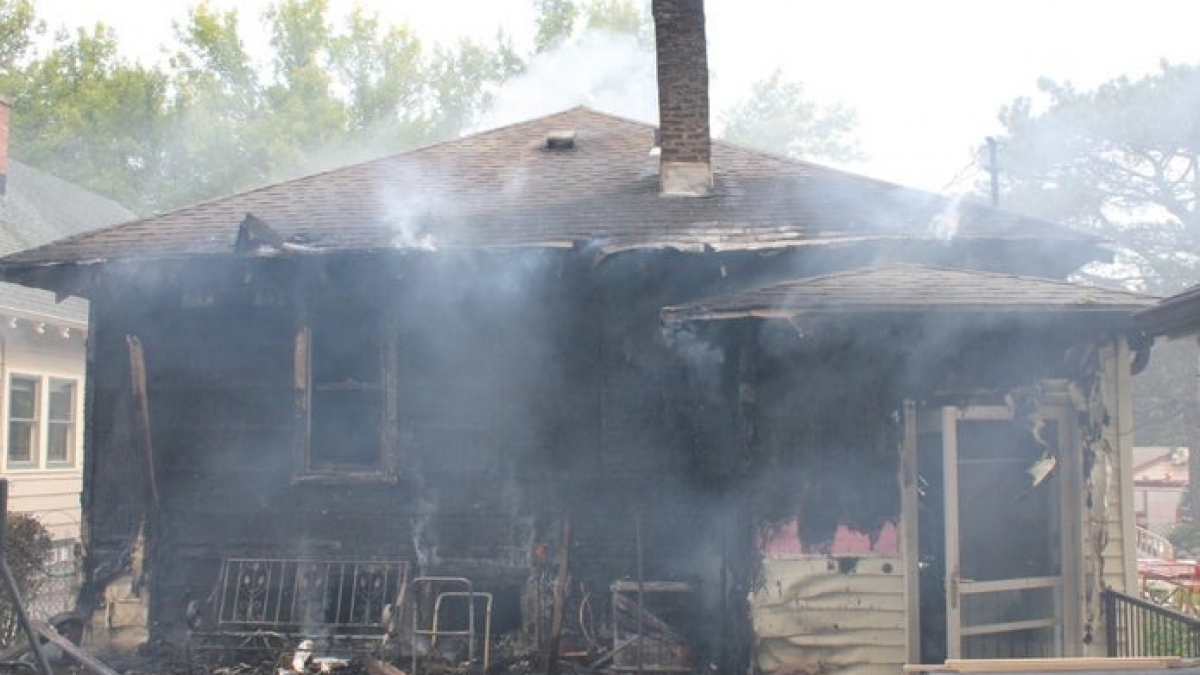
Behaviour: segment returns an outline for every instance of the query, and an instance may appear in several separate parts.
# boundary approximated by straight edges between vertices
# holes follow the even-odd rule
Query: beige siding
[[[1090,445],[1096,458],[1085,490],[1090,491],[1091,505],[1084,504],[1083,517],[1083,619],[1094,640],[1085,650],[1089,656],[1105,655],[1104,618],[1101,612],[1101,591],[1106,587],[1128,592],[1136,589],[1136,565],[1134,554],[1132,480],[1132,431],[1130,356],[1127,344],[1121,339],[1100,349],[1102,378],[1090,395],[1081,388],[1076,403],[1088,419],[1105,422],[1100,440]]]
[[[756,658],[759,669],[766,673],[815,672],[863,675],[897,672],[906,661],[907,645],[907,622],[905,608],[905,577],[900,556],[858,556],[853,571],[841,573],[837,559],[820,556],[798,556],[771,556],[763,561],[763,583],[751,599],[754,628],[757,636]]]
[[[1095,476],[1094,481],[1103,481],[1106,485],[1103,512],[1095,515],[1104,519],[1103,584],[1118,590],[1130,590],[1136,587],[1136,569],[1133,557],[1132,450],[1132,425],[1130,395],[1129,354],[1124,341],[1103,351],[1104,389],[1104,403],[1109,420],[1104,437],[1108,452],[1104,462],[1097,462],[1097,470],[1106,470],[1106,476]]]

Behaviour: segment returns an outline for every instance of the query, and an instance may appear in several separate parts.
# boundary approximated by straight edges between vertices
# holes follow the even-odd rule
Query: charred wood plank
[[[42,638],[58,647],[66,655],[78,663],[82,667],[96,675],[120,675],[117,671],[76,645],[52,627],[42,622],[34,620],[30,622],[33,628]]]
[[[569,572],[569,556],[571,537],[571,525],[570,518],[566,517],[563,522],[562,537],[558,567],[555,583],[551,632],[547,645],[545,658],[547,675],[557,675],[560,645],[563,626],[563,620],[565,597],[567,590],[567,580]]]
[[[128,347],[131,379],[130,383],[133,399],[134,439],[143,460],[143,471],[145,476],[147,497],[156,513],[160,507],[160,500],[153,455],[144,351],[139,338],[129,334],[126,339]]]
[[[372,657],[366,657],[363,661],[364,668],[369,675],[408,675],[405,671],[395,666]]]

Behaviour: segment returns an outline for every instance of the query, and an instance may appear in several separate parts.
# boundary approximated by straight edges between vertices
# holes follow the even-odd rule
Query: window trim
[[[3,431],[3,464],[5,471],[21,472],[46,471],[70,471],[79,469],[82,455],[82,405],[83,377],[77,374],[31,369],[16,369],[5,372],[2,411]],[[11,412],[12,382],[14,378],[27,378],[37,382],[36,417],[31,461],[12,461],[10,451],[12,417]],[[50,389],[49,384],[53,379],[74,384],[74,393],[70,407],[72,431],[69,445],[70,459],[66,461],[49,460],[49,401]]]
[[[382,368],[382,404],[379,440],[380,455],[378,464],[373,468],[318,468],[313,466],[311,459],[311,439],[314,386],[312,380],[312,322],[307,315],[302,316],[295,334],[293,351],[294,435],[292,444],[293,456],[292,482],[378,482],[393,483],[398,480],[400,465],[398,435],[398,329],[394,313],[381,304],[377,311],[383,313],[381,354]]]
[[[44,439],[42,443],[44,454],[44,464],[47,469],[73,468],[77,465],[79,421],[78,407],[81,391],[80,383],[78,379],[49,374],[44,377],[44,398],[45,406],[44,423]],[[70,384],[73,388],[68,408],[70,415],[68,420],[54,420],[51,415],[51,402],[52,386],[56,381]],[[69,432],[67,442],[67,459],[63,460],[50,458],[51,429],[54,424],[67,424]]]
[[[44,388],[42,375],[22,372],[10,372],[5,383],[4,427],[5,431],[5,465],[8,470],[32,470],[41,468],[44,455],[42,448],[44,437],[41,428],[44,422],[43,407]],[[17,379],[34,382],[34,409],[32,418],[14,418],[12,413],[13,393],[13,384]],[[30,456],[29,460],[14,460],[12,454],[13,422],[27,424],[31,423]]]

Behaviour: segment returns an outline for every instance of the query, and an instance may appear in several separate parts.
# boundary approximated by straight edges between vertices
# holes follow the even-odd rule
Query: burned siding
[[[754,454],[769,470],[756,490],[755,515],[763,558],[751,605],[756,644],[755,664],[765,672],[876,672],[937,652],[945,645],[942,570],[943,523],[924,514],[941,495],[930,491],[941,480],[935,475],[922,475],[921,550],[906,558],[902,540],[899,461],[902,451],[904,410],[987,405],[1011,412],[1011,421],[999,424],[1032,447],[1043,415],[1052,415],[1060,440],[1055,473],[1041,485],[1030,476],[1041,449],[1013,467],[1020,475],[1008,498],[1029,505],[1046,501],[1048,486],[1065,480],[1061,507],[1068,513],[1090,513],[1088,566],[1116,564],[1119,550],[1104,542],[1109,531],[1120,528],[1119,499],[1099,483],[1080,490],[1078,473],[1089,450],[1078,443],[1093,425],[1102,465],[1117,461],[1117,413],[1103,408],[1122,400],[1119,368],[1129,364],[1102,343],[1078,345],[1066,336],[1079,334],[1064,317],[968,321],[943,316],[895,318],[878,317],[807,323],[761,322],[757,337],[761,348],[753,395],[756,402]],[[1070,519],[1049,529],[1060,541],[1041,553],[1054,562],[1066,600],[1075,597],[1080,578]],[[1093,640],[1092,621],[1069,602],[1061,619],[1065,654],[1082,653]],[[1012,656],[1021,652],[997,639],[971,638],[962,648]],[[1083,388],[1095,385],[1103,403],[1090,409],[1079,398]],[[934,572],[909,581],[909,560],[917,559]],[[977,558],[982,552],[977,538],[963,541]],[[908,617],[919,595],[922,610],[919,622]],[[1105,481],[1120,469],[1114,465],[1099,471]],[[1045,518],[1059,512],[1060,506],[1045,504]],[[1098,504],[1081,503],[1094,490]],[[1090,353],[1105,362],[1102,366],[1083,357]],[[917,629],[926,645],[914,641]]]
[[[903,334],[895,325],[879,324],[837,328],[806,336],[787,324],[762,324],[757,336],[762,351],[755,392],[757,415],[756,456],[770,469],[762,472],[756,511],[762,560],[759,580],[751,599],[757,669],[771,673],[806,672],[870,673],[898,667],[906,661],[905,570],[897,543],[896,526],[900,521],[898,467],[904,375]]]
[[[906,571],[897,555],[854,555],[854,569],[850,571],[834,557],[789,555],[770,556],[764,563],[762,582],[751,601],[757,640],[756,666],[763,673],[809,672],[863,673],[894,673],[908,662],[906,644],[907,608],[903,588]]]
[[[745,659],[750,538],[734,482],[710,470],[724,443],[703,443],[675,412],[692,397],[686,372],[657,324],[658,308],[692,286],[642,258],[600,269],[574,254],[537,252],[501,255],[192,263],[175,270],[139,303],[97,302],[94,395],[104,408],[94,439],[119,438],[97,448],[88,495],[94,559],[119,559],[144,517],[152,521],[147,531],[151,636],[181,641],[189,607],[211,605],[222,556],[407,559],[423,574],[464,575],[497,597],[495,631],[546,636],[550,618],[545,605],[527,605],[531,584],[554,578],[546,560],[560,550],[564,522],[570,524],[571,607],[589,598],[595,625],[567,625],[564,638],[579,648],[606,637],[609,586],[618,579],[684,584],[699,613],[682,629],[698,660]],[[395,437],[397,471],[315,478],[298,470],[296,433],[319,401],[298,394],[303,352],[319,349],[320,333],[298,341],[311,320],[312,298],[330,289],[351,292],[340,306],[387,314],[393,359],[394,417],[386,417],[383,431]],[[118,490],[137,465],[132,422],[127,336],[136,336],[144,347],[158,509],[137,490]],[[735,439],[736,416],[724,413],[729,383],[721,371],[706,415],[713,438]],[[371,321],[344,320],[337,326],[360,351]],[[114,274],[105,290],[114,297],[133,292]],[[715,267],[702,272],[683,269],[695,279],[722,279]],[[356,381],[328,385],[340,390],[361,385]]]
[[[144,531],[152,637],[172,639],[186,632],[188,602],[211,603],[222,557],[241,555],[405,560],[420,574],[464,575],[497,597],[495,630],[528,649],[545,643],[553,622],[557,556],[570,554],[562,643],[568,651],[600,651],[613,645],[613,584],[647,584],[680,601],[674,613],[692,618],[660,635],[687,645],[693,663],[728,669],[870,671],[912,658],[913,621],[894,614],[939,590],[916,587],[904,542],[899,474],[906,408],[1008,402],[1044,377],[1070,381],[1090,369],[1067,357],[1089,319],[1059,316],[851,315],[798,320],[662,326],[660,308],[752,282],[772,269],[760,259],[635,252],[596,263],[578,251],[523,251],[509,253],[330,256],[189,262],[171,270],[114,271],[105,277],[95,323],[92,443],[88,498],[93,578],[120,562]],[[314,475],[300,447],[317,408],[317,384],[337,393],[378,389],[379,414],[353,418],[379,438],[355,447],[396,453],[376,470]],[[144,346],[156,487],[162,506],[153,509],[134,427],[127,335]],[[321,352],[346,360],[351,377],[310,375]],[[325,302],[341,317],[315,329],[312,313]],[[342,332],[350,348],[329,350],[320,343]],[[365,352],[387,375],[381,380],[358,362]],[[798,261],[775,257],[779,269]]]

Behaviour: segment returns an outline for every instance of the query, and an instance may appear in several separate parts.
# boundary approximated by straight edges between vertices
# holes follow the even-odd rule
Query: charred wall
[[[981,316],[915,313],[907,315],[848,316],[792,322],[751,322],[756,361],[752,370],[755,426],[751,454],[757,480],[755,514],[760,527],[771,528],[797,517],[801,539],[818,550],[829,542],[839,524],[864,533],[878,533],[886,523],[896,523],[899,516],[898,465],[902,410],[905,399],[929,406],[980,403],[1022,406],[1021,398],[1035,396],[1037,382],[1045,377],[1079,381],[1088,373],[1087,346],[1077,344],[1078,336],[1089,333],[1088,321],[1061,316]]]
[[[187,602],[212,595],[222,555],[399,559],[411,561],[421,573],[467,575],[502,598],[497,631],[514,631],[533,619],[519,597],[533,581],[545,584],[569,522],[573,602],[605,607],[614,580],[684,581],[693,587],[698,608],[689,639],[699,657],[740,669],[748,661],[751,641],[747,600],[759,578],[760,535],[798,518],[800,540],[820,551],[840,525],[873,535],[898,518],[897,415],[903,400],[933,401],[949,392],[989,392],[990,397],[1064,370],[1064,353],[1080,326],[997,324],[943,316],[662,327],[660,308],[742,287],[797,262],[787,258],[692,256],[670,252],[628,253],[599,262],[576,251],[329,256],[186,262],[170,266],[108,269],[93,307],[86,505],[91,576],[97,589],[127,555],[145,520],[154,635],[165,638],[182,629]],[[297,395],[300,352],[349,362],[374,349],[394,386],[376,402],[385,411],[382,442],[395,448],[395,470],[339,477],[318,464],[298,472],[313,398]],[[149,474],[138,443],[127,336],[136,336],[144,346],[153,470]],[[370,367],[351,377],[328,379],[329,391],[370,395]],[[568,625],[565,638],[584,648],[603,631]],[[352,409],[332,433],[350,434],[364,417]],[[369,439],[333,459],[343,461],[377,442]]]
[[[102,582],[101,568],[119,566],[143,517],[148,517],[152,634],[163,638],[181,630],[186,603],[211,596],[223,555],[407,559],[426,574],[462,574],[509,599],[500,629],[514,629],[520,614],[516,598],[543,552],[557,553],[564,521],[570,521],[573,593],[606,607],[609,584],[618,579],[675,580],[691,583],[708,619],[693,640],[707,652],[742,649],[729,620],[730,597],[745,597],[745,585],[728,581],[749,552],[742,503],[728,480],[710,469],[719,445],[703,445],[678,410],[689,406],[694,382],[661,332],[659,309],[722,277],[713,266],[664,265],[654,255],[634,256],[600,266],[572,253],[244,261],[179,265],[148,280],[145,272],[109,275],[94,309],[88,501],[90,574]],[[398,451],[396,475],[314,480],[297,475],[297,331],[312,320],[313,298],[324,294],[363,310],[362,321],[339,320],[331,327],[360,349],[375,312],[387,315],[395,373],[395,416],[387,419]],[[144,481],[134,425],[127,335],[140,339],[145,355],[156,508]],[[709,428],[734,441],[737,418],[728,405],[729,373],[718,369],[706,412]]]

